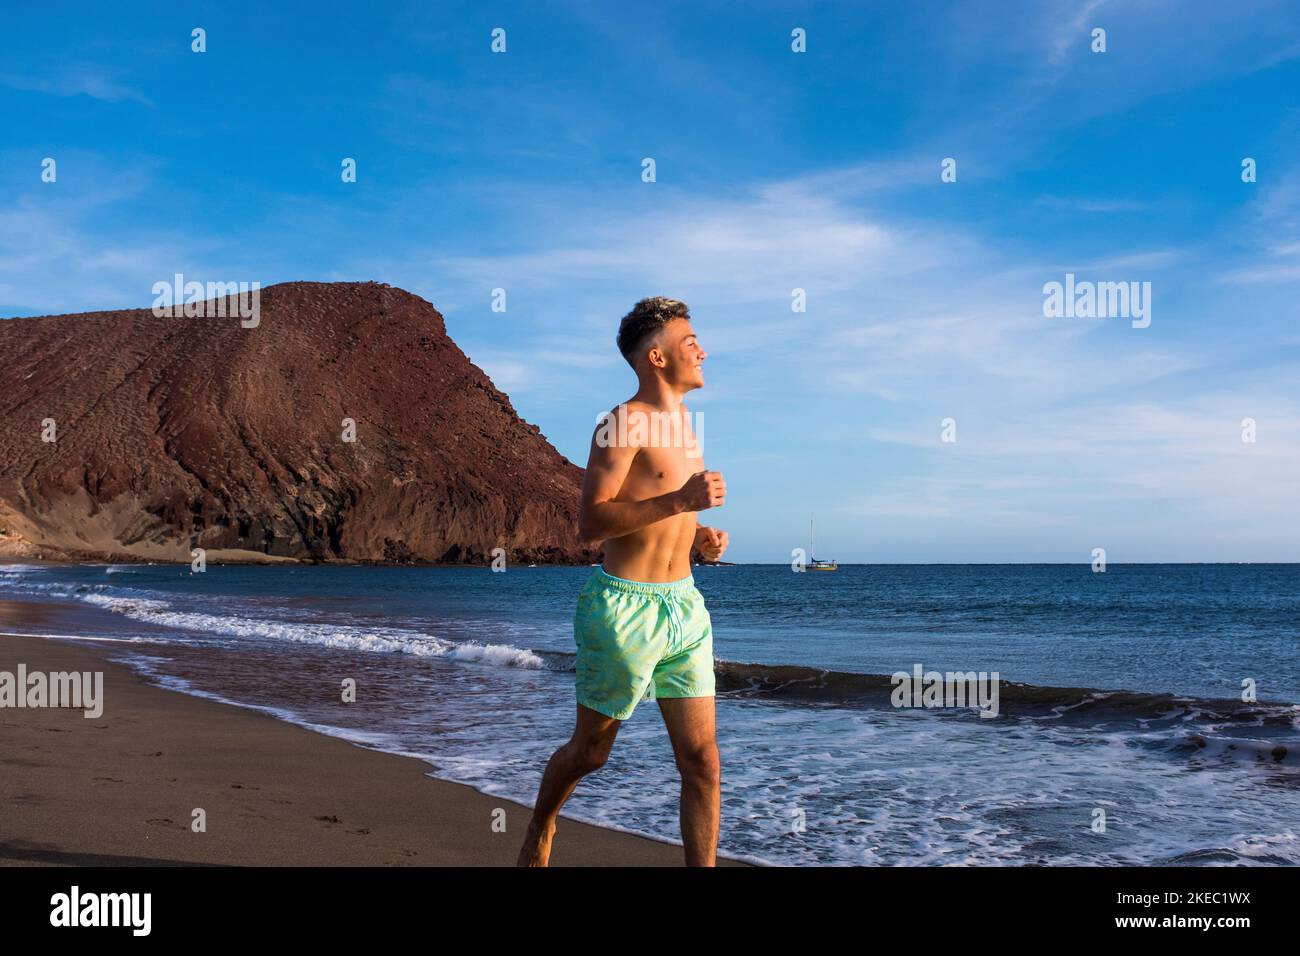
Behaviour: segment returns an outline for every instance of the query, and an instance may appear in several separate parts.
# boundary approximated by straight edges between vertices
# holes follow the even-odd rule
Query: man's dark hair
[[[621,321],[617,338],[618,348],[627,361],[635,368],[635,356],[644,343],[675,318],[690,318],[687,305],[680,301],[661,296],[641,299]]]

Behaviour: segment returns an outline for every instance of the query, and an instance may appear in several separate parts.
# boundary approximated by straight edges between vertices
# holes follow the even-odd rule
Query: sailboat
[[[815,524],[810,514],[810,528],[811,540],[810,557],[804,569],[808,571],[838,571],[838,565],[835,560],[822,560],[815,557]]]

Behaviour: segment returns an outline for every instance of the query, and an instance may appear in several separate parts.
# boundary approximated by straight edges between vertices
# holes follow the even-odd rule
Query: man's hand
[[[685,511],[696,512],[723,505],[727,489],[721,473],[714,471],[701,471],[691,476],[677,493],[684,506]]]
[[[694,545],[704,560],[708,562],[716,562],[720,560],[729,543],[729,537],[726,531],[704,526],[699,526],[696,533]]]

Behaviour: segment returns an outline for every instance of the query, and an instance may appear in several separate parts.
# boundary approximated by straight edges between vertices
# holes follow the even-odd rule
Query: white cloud
[[[122,81],[109,71],[93,66],[71,67],[56,75],[7,75],[0,78],[0,83],[15,89],[58,96],[70,96],[83,95],[106,102],[135,101],[153,109],[154,103],[138,89]]]

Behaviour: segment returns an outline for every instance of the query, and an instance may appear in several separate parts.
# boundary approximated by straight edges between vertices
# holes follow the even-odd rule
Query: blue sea
[[[1300,864],[1300,565],[1111,565],[1101,574],[1084,565],[843,566],[835,573],[793,573],[788,566],[724,566],[693,569],[711,612],[719,676],[718,728],[724,776],[721,854],[784,865],[969,865]],[[574,716],[572,612],[589,567],[427,568],[209,566],[201,575],[173,565],[0,565],[0,599],[45,602],[51,611],[38,633],[113,639],[113,653],[162,686],[260,709],[300,725],[429,762],[431,774],[531,805],[546,758],[570,733]],[[662,839],[678,839],[676,772],[656,705],[646,701],[622,727],[609,765],[580,784],[564,815]],[[926,670],[997,673],[1001,686],[998,717],[959,707],[899,709],[891,699],[891,673]],[[356,680],[357,702],[341,702],[342,682]]]

